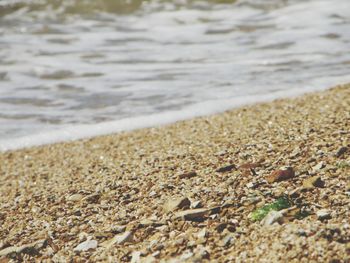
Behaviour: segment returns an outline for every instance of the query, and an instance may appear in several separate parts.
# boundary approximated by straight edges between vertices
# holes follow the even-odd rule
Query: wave
[[[204,6],[199,3],[206,4],[231,4],[235,2],[235,0],[204,0],[200,1],[192,0],[180,0],[176,1],[160,0],[28,0],[2,0],[0,3],[0,16],[13,13],[20,10],[25,13],[30,13],[44,11],[48,11],[63,15],[76,14],[94,14],[102,12],[120,14],[129,14],[137,11],[144,7],[149,7],[159,11],[161,9],[171,8],[176,9],[184,7],[190,8],[197,6]]]
[[[43,145],[89,138],[121,132],[134,130],[144,128],[155,127],[197,117],[206,116],[224,112],[239,107],[256,103],[267,102],[282,98],[289,98],[298,96],[307,93],[324,90],[332,86],[350,82],[350,75],[340,83],[338,78],[330,79],[321,79],[310,82],[310,86],[306,89],[303,87],[287,90],[282,90],[267,94],[251,95],[227,99],[207,101],[191,105],[182,110],[170,111],[144,116],[133,117],[120,120],[104,122],[96,124],[84,124],[71,126],[50,131],[46,131],[18,138],[6,140],[0,140],[0,151],[4,152],[7,151]]]

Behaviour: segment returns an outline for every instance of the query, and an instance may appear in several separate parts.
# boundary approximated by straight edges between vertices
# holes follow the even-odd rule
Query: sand
[[[43,260],[58,262],[129,262],[204,262],[350,262],[350,85],[342,85],[322,92],[239,108],[222,114],[179,122],[171,125],[70,142],[0,153],[0,262],[35,261]],[[282,200],[288,205],[269,212],[267,216],[256,218],[257,209]]]

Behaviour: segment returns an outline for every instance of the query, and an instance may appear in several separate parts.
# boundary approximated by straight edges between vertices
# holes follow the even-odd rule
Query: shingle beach
[[[0,153],[0,262],[38,261],[53,262],[279,262],[350,262],[350,85],[341,85],[322,92],[309,94],[296,98],[284,99],[244,107],[213,116],[197,118],[162,127],[150,128],[89,139]]]

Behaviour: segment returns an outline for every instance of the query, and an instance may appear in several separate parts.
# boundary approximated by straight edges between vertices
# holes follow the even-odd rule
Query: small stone
[[[269,226],[275,223],[276,222],[281,222],[283,218],[283,216],[282,212],[272,210],[274,211],[270,211],[261,222],[261,225],[265,226]]]
[[[246,187],[248,188],[252,188],[256,185],[252,182],[250,182],[246,184]]]
[[[219,245],[223,247],[227,247],[231,245],[233,242],[234,238],[232,234],[227,234],[219,243]]]
[[[221,173],[232,171],[230,170],[232,170],[236,168],[236,166],[232,164],[233,165],[228,165],[220,168],[215,171]]]
[[[262,166],[258,163],[245,163],[241,165],[240,164],[239,169],[242,170],[246,169],[250,170],[248,169],[252,169]]]
[[[115,236],[116,243],[120,245],[128,242],[132,242],[133,240],[133,235],[131,231],[128,231],[120,235]]]
[[[100,199],[101,195],[99,193],[96,193],[89,195],[83,198],[82,200],[87,202],[90,203],[98,203]]]
[[[83,199],[84,196],[81,194],[72,194],[74,195],[70,195],[67,199],[67,201],[76,202],[77,202]]]
[[[337,151],[335,155],[336,157],[340,157],[345,153],[348,151],[348,147],[342,146],[344,147],[340,147]]]
[[[148,218],[140,220],[140,222],[139,226],[144,227],[151,226],[158,227],[163,225],[166,223],[157,220],[157,219],[150,217],[152,218]]]
[[[133,263],[137,263],[141,262],[141,253],[142,255],[141,251],[133,251],[131,255],[131,261],[129,262]]]
[[[131,231],[126,231],[125,233],[118,235],[115,236],[111,239],[102,243],[102,247],[103,246],[107,249],[111,248],[114,244],[122,245],[128,242],[133,242],[133,235]]]
[[[326,166],[324,162],[322,161],[320,162],[311,169],[315,172],[318,171],[322,169]]]
[[[202,205],[201,201],[193,201],[195,202],[191,202],[190,208],[194,209],[195,208],[201,208],[202,206]]]
[[[95,240],[87,240],[81,243],[76,247],[75,246],[74,251],[78,252],[83,251],[87,251],[91,249],[96,249],[98,245],[98,242]]]
[[[158,194],[154,191],[152,191],[149,193],[149,197],[153,197],[157,195]]]
[[[203,259],[208,259],[210,258],[210,254],[208,252],[204,247],[200,245],[201,246],[197,246],[194,250],[195,258],[194,262],[203,262]]]
[[[270,183],[272,183],[287,180],[293,178],[295,175],[295,173],[293,169],[294,168],[288,167],[284,170],[277,170],[273,172],[268,176],[267,175],[266,180]]]
[[[175,218],[180,218],[184,220],[188,220],[190,221],[194,220],[198,220],[202,219],[208,214],[210,210],[206,208],[201,208],[197,209],[190,209],[182,211],[180,211],[175,214]]]
[[[35,242],[17,247],[18,246],[13,246],[5,248],[0,251],[0,257],[4,256],[8,256],[12,254],[21,254],[21,253],[25,254],[34,255],[39,253],[38,251],[43,248],[47,246],[48,242],[46,239],[42,239],[44,240],[39,240]]]
[[[228,225],[227,223],[219,223],[215,228],[219,233],[220,231],[220,233],[224,231]]]
[[[163,205],[163,209],[167,212],[171,212],[177,210],[177,209],[181,209],[185,207],[190,207],[191,203],[189,199],[186,197],[182,197],[180,198],[174,198],[170,199]]]
[[[186,179],[191,178],[197,176],[197,173],[193,171],[193,172],[184,173],[179,175],[178,177],[181,179]]]
[[[12,246],[1,250],[0,253],[0,257],[5,256],[11,255],[12,254],[16,254],[18,250],[19,247],[13,246]]]
[[[303,181],[303,188],[306,189],[311,189],[315,187],[324,187],[324,181],[322,181],[320,176],[315,176],[308,178],[304,180]]]
[[[125,231],[126,230],[126,226],[125,226],[115,225],[117,226],[113,226],[111,229],[111,232],[116,233],[121,233]]]
[[[179,258],[181,261],[185,261],[189,259],[194,256],[193,252],[192,252],[189,250],[185,251]]]
[[[316,213],[318,219],[321,220],[330,219],[331,217],[330,211],[326,209],[320,209],[322,210],[318,210]]]
[[[197,235],[198,238],[204,238],[208,237],[208,232],[206,228],[204,228],[198,232]]]

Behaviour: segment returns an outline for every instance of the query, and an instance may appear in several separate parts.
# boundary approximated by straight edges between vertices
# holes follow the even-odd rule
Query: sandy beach
[[[247,106],[217,115],[178,122],[168,126],[145,129],[89,139],[0,153],[0,262],[36,261],[61,262],[249,262],[350,262],[350,84],[338,86],[325,91],[294,98]]]

